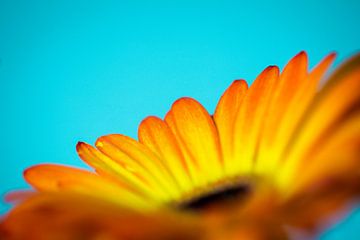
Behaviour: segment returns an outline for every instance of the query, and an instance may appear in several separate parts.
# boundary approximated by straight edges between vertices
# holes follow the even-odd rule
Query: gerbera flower
[[[282,239],[291,238],[295,229],[314,234],[326,221],[337,215],[356,199],[360,190],[360,55],[353,57],[335,71],[321,88],[320,82],[336,56],[331,53],[309,72],[306,53],[301,52],[290,61],[280,74],[277,66],[267,67],[255,80],[249,89],[245,80],[235,80],[221,97],[214,114],[210,115],[200,103],[190,98],[181,98],[174,103],[164,119],[149,117],[141,122],[138,133],[138,141],[117,133],[101,137],[95,142],[95,147],[81,142],[76,145],[80,158],[92,167],[96,172],[52,164],[43,164],[31,167],[25,171],[24,177],[37,191],[9,193],[7,199],[21,202],[5,216],[1,225],[1,235],[8,239]]]

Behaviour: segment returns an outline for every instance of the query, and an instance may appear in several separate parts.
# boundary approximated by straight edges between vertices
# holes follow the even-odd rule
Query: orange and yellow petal
[[[232,139],[234,147],[234,154],[233,159],[228,160],[232,165],[229,167],[233,173],[230,174],[240,174],[247,175],[252,174],[254,168],[259,140],[263,133],[264,122],[268,117],[268,108],[271,97],[278,81],[279,73],[278,67],[270,66],[263,71],[255,80],[248,90],[235,117],[235,122]]]
[[[224,161],[224,168],[225,174],[229,175],[233,175],[234,170],[235,170],[233,166],[235,161],[231,161],[230,159],[234,159],[234,133],[233,131],[235,123],[235,118],[248,89],[247,83],[243,80],[238,80],[233,82],[229,88],[225,92],[220,99],[213,116],[218,132],[221,146],[222,154]]]
[[[206,186],[207,184],[218,181],[223,177],[223,161],[221,153],[220,142],[216,127],[211,117],[204,107],[196,101],[190,98],[183,98],[176,101],[166,116],[165,121],[169,126],[174,135],[179,146],[182,152],[189,170],[192,179],[196,187]]]
[[[139,137],[139,141],[149,148],[150,150],[154,152],[167,168],[179,187],[183,192],[190,192],[194,187],[189,170],[189,167],[176,141],[175,137],[170,128],[164,121],[159,118],[155,117],[148,117],[142,121],[139,127],[138,133]]]
[[[160,240],[171,239],[202,239],[202,232],[201,222],[197,221],[191,216],[174,214],[164,211],[153,212],[149,214],[136,212],[102,200],[81,194],[68,192],[66,193],[40,193],[33,196],[14,208],[0,224],[0,238],[11,240],[25,239],[34,240],[47,240],[62,239],[67,240],[90,239],[102,239],[106,240],[125,239],[143,240],[148,239]]]
[[[144,209],[152,208],[150,202],[140,196],[125,184],[120,184],[119,182],[115,182],[88,171],[65,166],[48,164],[44,164],[40,165],[37,165],[27,169],[24,173],[25,180],[40,192],[72,192],[85,194],[91,196],[93,196],[115,202],[121,205],[133,208]]]
[[[305,164],[311,164],[312,159],[308,157],[310,153],[312,155],[322,147],[322,143],[331,140],[332,135],[345,124],[348,119],[353,117],[354,113],[359,112],[360,90],[360,55],[357,55],[342,66],[331,76],[328,82],[316,96],[304,114],[303,120],[295,130],[293,136],[287,148],[285,153],[282,157],[283,161],[280,172],[277,179],[281,187],[288,188],[289,184],[299,170],[299,168]],[[346,151],[333,149],[334,154],[338,154],[346,155]],[[335,166],[343,162],[338,159],[334,158],[331,164]],[[356,131],[353,136],[356,136]]]
[[[152,189],[158,193],[166,201],[179,196],[179,191],[177,186],[169,171],[159,158],[144,145],[135,140],[120,134],[113,134],[101,137],[96,142],[96,147],[103,153],[109,157],[114,159],[119,162],[123,161],[127,166],[131,164],[142,172],[138,173],[144,178],[146,182],[150,184]]]

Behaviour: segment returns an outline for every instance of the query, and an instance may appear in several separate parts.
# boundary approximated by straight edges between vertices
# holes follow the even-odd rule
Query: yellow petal
[[[149,183],[154,190],[166,200],[170,200],[179,197],[180,193],[178,186],[166,167],[157,156],[144,145],[126,136],[118,134],[104,136],[99,138],[96,143],[96,147],[103,153],[109,157],[119,162],[123,162],[128,165],[135,168],[133,169],[139,169],[139,173],[144,180]]]
[[[141,122],[138,133],[139,137],[139,141],[145,145],[157,155],[167,167],[175,179],[177,183],[183,191],[188,192],[192,190],[193,186],[190,175],[188,167],[183,156],[174,136],[171,131],[168,125],[164,121],[159,118],[155,117],[148,117]]]
[[[263,71],[255,80],[251,86],[247,91],[239,110],[236,115],[235,125],[234,127],[232,140],[234,147],[234,158],[229,160],[229,165],[228,169],[231,171],[231,175],[236,174],[243,174],[248,175],[252,171],[258,143],[260,137],[262,133],[263,123],[267,118],[266,114],[270,97],[278,78],[279,71],[277,67],[270,66]]]
[[[195,100],[188,98],[181,98],[174,103],[171,109],[165,118],[166,123],[168,124],[175,136],[185,159],[195,185],[202,185],[219,180],[223,174],[223,162],[221,157],[220,146],[218,135],[215,125],[211,117],[205,109]]]
[[[277,144],[282,144],[282,142],[277,141],[276,136],[283,123],[284,116],[290,107],[292,102],[296,99],[298,91],[307,79],[307,57],[305,52],[301,52],[292,59],[290,61],[285,67],[276,86],[273,90],[269,105],[268,113],[266,116],[264,127],[262,131],[261,138],[259,143],[256,170],[258,174],[272,175],[276,168],[276,164],[279,162],[278,148]],[[281,141],[287,141],[285,139]]]
[[[214,115],[214,120],[219,133],[219,135],[224,162],[224,169],[226,173],[231,174],[233,170],[234,160],[233,151],[233,143],[235,139],[233,129],[234,129],[235,119],[237,112],[238,112],[248,87],[246,82],[243,80],[238,80],[233,82],[229,88],[225,91],[220,100],[216,108]]]
[[[291,98],[285,98],[280,97],[280,102],[276,105],[279,109],[272,112],[273,117],[278,116],[277,124],[272,126],[273,130],[270,136],[267,137],[267,144],[265,144],[265,138],[262,143],[262,147],[259,148],[260,154],[258,164],[258,169],[261,168],[271,174],[279,167],[276,166],[282,162],[281,156],[285,149],[297,125],[298,126],[302,116],[306,110],[316,94],[319,83],[328,68],[335,58],[335,54],[331,54],[318,64],[310,74],[306,73],[307,60],[305,54],[300,54],[291,61],[289,63],[282,74],[280,80],[283,84],[283,86],[291,87],[293,88],[288,90],[291,94]],[[296,83],[296,90],[293,87],[294,78]],[[288,106],[283,106],[285,102]],[[280,109],[280,113],[276,111]]]
[[[98,174],[103,176],[111,178],[115,181],[125,182],[134,189],[138,193],[153,199],[158,199],[161,195],[162,191],[158,192],[153,190],[157,188],[153,188],[143,177],[143,172],[140,167],[136,165],[133,161],[123,162],[125,161],[117,161],[101,153],[101,152],[90,145],[85,143],[79,142],[77,145],[77,151],[81,159],[95,169]]]
[[[138,208],[151,207],[147,201],[134,193],[125,185],[121,185],[117,182],[115,183],[91,172],[84,170],[59,165],[45,164],[37,165],[27,169],[24,173],[24,176],[28,183],[38,190],[46,192],[76,192],[107,199],[125,206]]]

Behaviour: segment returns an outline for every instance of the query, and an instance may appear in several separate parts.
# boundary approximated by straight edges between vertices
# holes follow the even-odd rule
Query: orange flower
[[[96,148],[84,143],[77,144],[78,155],[96,171],[94,172],[59,165],[45,164],[30,167],[24,174],[26,180],[35,188],[35,192],[18,193],[7,196],[21,202],[6,215],[1,223],[0,234],[6,239],[207,239],[290,239],[294,228],[306,234],[313,234],[328,220],[341,212],[360,194],[360,55],[353,57],[332,74],[322,88],[319,84],[334,58],[334,53],[328,56],[309,72],[306,53],[301,52],[288,63],[280,75],[277,66],[270,66],[263,71],[249,88],[244,80],[237,80],[225,91],[216,108],[214,115],[210,115],[198,102],[190,98],[182,98],[176,101],[164,119],[149,117],[141,122],[138,133],[139,141],[117,134],[100,137],[95,144]]]

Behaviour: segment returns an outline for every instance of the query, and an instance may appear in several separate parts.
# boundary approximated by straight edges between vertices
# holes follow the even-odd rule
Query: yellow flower
[[[335,216],[359,195],[360,185],[360,55],[351,58],[331,75],[324,86],[320,87],[321,81],[336,55],[330,54],[309,72],[306,53],[301,52],[291,60],[280,74],[277,66],[270,66],[263,71],[249,88],[244,80],[235,80],[222,96],[212,116],[195,99],[181,98],[175,102],[163,120],[156,117],[148,117],[140,123],[137,141],[118,133],[101,137],[95,143],[96,148],[83,142],[76,145],[79,155],[95,172],[59,165],[43,164],[31,167],[24,172],[25,179],[38,191],[11,194],[7,197],[21,202],[2,220],[0,233],[4,238],[13,239],[242,239],[286,239],[292,236],[293,229],[302,230],[312,234],[322,226],[325,220]]]

